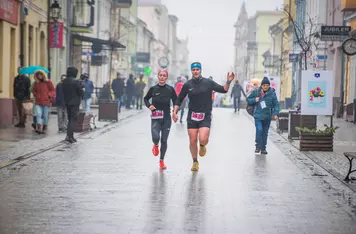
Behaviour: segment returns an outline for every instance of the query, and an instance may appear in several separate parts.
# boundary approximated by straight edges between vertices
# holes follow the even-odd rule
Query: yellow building
[[[288,14],[284,14],[283,21],[283,31],[284,37],[283,35],[282,49],[283,53],[282,60],[281,85],[281,93],[280,98],[282,102],[287,98],[292,97],[292,88],[293,82],[292,75],[292,64],[289,60],[289,54],[293,54],[293,28],[292,23],[287,15]],[[290,13],[294,20],[296,16],[296,6],[294,0],[284,0],[284,9]]]
[[[39,65],[47,67],[47,23],[42,23],[47,21],[47,0],[39,0],[27,1],[23,3],[17,0],[0,0],[6,4],[0,4],[1,11],[6,12],[0,15],[0,107],[2,111],[5,110],[5,112],[0,113],[0,125],[12,124],[13,114],[12,102],[13,94],[13,82],[14,78],[17,74],[17,68],[21,65],[25,66],[34,65]],[[23,16],[21,18],[21,9],[23,8]],[[23,26],[21,31],[21,24],[23,18]]]
[[[264,67],[263,62],[264,62],[264,58],[263,56],[266,51],[270,49],[271,43],[271,37],[269,31],[269,27],[272,25],[277,23],[283,17],[283,13],[278,11],[258,11],[255,16],[256,22],[256,32],[257,54],[257,63],[256,78],[263,78],[264,74],[267,72]]]

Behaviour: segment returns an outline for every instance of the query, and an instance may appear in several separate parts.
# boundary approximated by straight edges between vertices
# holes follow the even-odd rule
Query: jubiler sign
[[[351,31],[351,27],[349,26],[321,26],[321,40],[324,41],[341,41],[345,40],[348,36],[350,31]]]

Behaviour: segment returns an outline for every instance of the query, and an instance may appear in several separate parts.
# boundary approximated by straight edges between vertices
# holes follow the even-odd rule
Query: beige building
[[[13,82],[14,78],[17,74],[17,68],[21,65],[25,66],[34,65],[39,65],[47,67],[47,0],[24,1],[10,0],[0,0],[4,4],[0,4],[0,9],[6,13],[1,15],[0,18],[0,106],[1,110],[6,110],[0,114],[0,125],[7,125],[12,123],[15,111],[13,108]],[[22,27],[20,26],[22,22]]]

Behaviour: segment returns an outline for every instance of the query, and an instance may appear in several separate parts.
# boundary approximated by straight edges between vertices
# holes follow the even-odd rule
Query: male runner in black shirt
[[[160,169],[165,169],[167,168],[164,163],[164,158],[167,148],[167,142],[171,125],[170,104],[171,99],[174,106],[177,98],[176,93],[173,87],[166,84],[166,81],[168,77],[168,71],[165,69],[161,69],[158,74],[158,80],[160,82],[156,85],[151,87],[144,98],[145,105],[152,111],[151,118],[151,128],[152,140],[154,144],[152,150],[152,152],[156,157],[159,153],[159,141],[161,141]],[[152,103],[148,102],[152,98]]]
[[[191,68],[193,78],[185,83],[176,101],[172,118],[175,123],[178,119],[177,113],[182,102],[187,94],[189,98],[189,108],[187,120],[188,133],[190,140],[190,149],[193,160],[193,165],[191,169],[193,171],[199,171],[199,165],[197,159],[198,149],[197,147],[198,139],[199,134],[199,145],[200,143],[199,155],[203,157],[206,153],[206,146],[208,143],[210,133],[212,102],[212,91],[220,93],[227,93],[230,85],[235,76],[234,73],[228,73],[227,78],[227,82],[223,87],[210,79],[205,78],[201,76],[201,65],[198,61],[191,65]]]

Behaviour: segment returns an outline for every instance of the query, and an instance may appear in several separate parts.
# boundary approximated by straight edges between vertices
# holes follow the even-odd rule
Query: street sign
[[[316,56],[317,60],[327,60],[327,55],[318,55]]]
[[[349,35],[349,33],[351,30],[351,26],[321,26],[321,40],[324,41],[342,41],[346,39]]]
[[[137,52],[136,55],[136,63],[148,63],[149,65],[150,61],[150,53],[144,52]]]
[[[298,62],[298,54],[289,54],[289,62]]]

